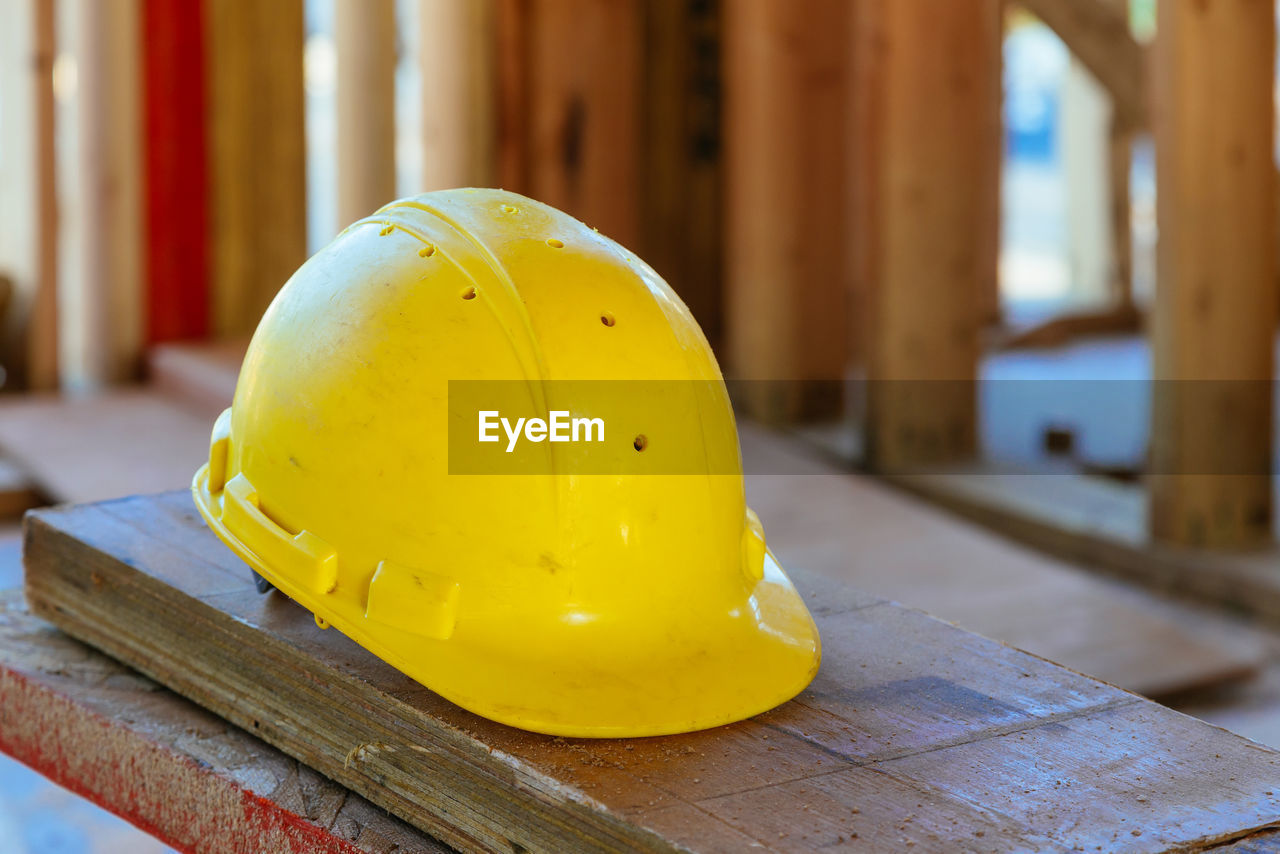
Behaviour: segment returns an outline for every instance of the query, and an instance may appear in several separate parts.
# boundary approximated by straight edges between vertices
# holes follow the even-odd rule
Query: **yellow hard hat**
[[[517,727],[555,735],[601,737],[670,734],[726,724],[764,711],[799,694],[818,671],[819,635],[802,600],[767,548],[759,521],[745,504],[736,426],[716,360],[688,309],[656,273],[621,247],[558,210],[506,191],[463,188],[398,201],[350,227],[297,271],[266,311],[246,355],[232,405],[215,423],[208,462],[196,473],[192,488],[198,508],[214,532],[266,581],[402,672],[471,712]],[[629,401],[628,381],[701,385],[697,394],[662,393],[658,405],[614,406],[600,433],[597,470],[582,469],[583,449],[570,443],[530,445],[539,466],[506,470],[503,444],[491,445],[493,468],[464,471],[449,446],[476,442],[476,413],[459,413],[458,382],[521,388],[530,411],[585,413],[593,401],[573,398],[587,388],[613,389]]]

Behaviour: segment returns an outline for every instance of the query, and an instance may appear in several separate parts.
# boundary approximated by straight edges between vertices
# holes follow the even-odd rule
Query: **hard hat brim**
[[[279,571],[224,525],[220,496],[209,492],[208,465],[193,478],[192,491],[199,512],[216,535],[254,570],[280,591],[401,672],[464,709],[500,723],[549,735],[598,738],[652,736],[694,731],[736,722],[776,707],[798,695],[815,677],[821,659],[819,634],[797,590],[771,553],[765,553],[763,576],[738,600],[705,614],[678,637],[665,637],[661,644],[645,645],[632,626],[616,623],[564,634],[570,641],[556,654],[548,654],[545,645],[532,644],[526,657],[518,647],[496,651],[476,648],[454,639],[436,639],[401,631],[366,617],[362,606],[350,599],[319,594]]]

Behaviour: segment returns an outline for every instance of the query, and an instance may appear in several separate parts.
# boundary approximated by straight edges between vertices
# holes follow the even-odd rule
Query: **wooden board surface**
[[[37,488],[54,501],[83,502],[136,493],[174,489],[188,483],[202,459],[207,457],[212,420],[173,403],[170,399],[147,391],[125,391],[84,399],[73,399],[50,396],[15,398],[0,402],[0,450],[28,475]]]
[[[0,738],[0,749],[184,851],[255,854],[265,851],[334,854],[409,852],[447,852],[447,848],[270,746],[29,615],[18,591],[0,593]]]
[[[1152,543],[1147,528],[1148,500],[1140,488],[1088,476],[1064,474],[1033,474],[992,465],[985,474],[970,467],[960,470],[890,477],[894,484],[1018,541],[1049,553],[1163,590],[1222,605],[1275,622],[1280,620],[1280,544],[1236,551],[1201,550]]]
[[[243,566],[200,522],[186,492],[36,512],[27,518],[27,588],[34,612],[225,717],[433,835],[467,850],[740,850],[751,845],[785,852],[815,848],[949,850],[1191,849],[1227,842],[1280,821],[1280,754],[1097,681],[859,591],[836,575],[795,572],[824,636],[824,664],[816,680],[798,699],[751,721],[691,735],[647,739],[591,741],[537,736],[485,721],[438,698],[335,633],[318,630],[308,613],[278,594],[255,594]]]
[[[1077,567],[1014,544],[945,515],[870,478],[841,473],[749,425],[741,430],[744,458],[752,471],[783,473],[747,476],[748,499],[763,521],[769,541],[788,566],[820,572],[845,572],[853,583],[880,596],[919,607],[976,632],[1017,646],[1108,682],[1154,698],[1252,674],[1267,655],[1259,636],[1211,613],[1198,612],[1083,571]],[[1041,502],[1054,507],[1070,477],[1038,478]]]

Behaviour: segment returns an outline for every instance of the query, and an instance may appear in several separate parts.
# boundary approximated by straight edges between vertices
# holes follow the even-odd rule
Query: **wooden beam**
[[[1111,95],[1117,121],[1129,131],[1145,127],[1149,119],[1149,96],[1146,49],[1133,38],[1129,26],[1127,4],[1101,0],[1015,0],[1018,4],[1050,27]]]
[[[305,151],[303,108],[303,21],[301,0],[206,0],[208,43],[206,71],[210,96],[210,187],[212,195],[212,291],[214,332],[225,337],[250,334],[276,292],[306,258]]]
[[[143,337],[143,265],[141,76],[138,58],[142,21],[140,0],[78,0],[74,52],[77,65],[76,103],[78,159],[70,216],[78,221],[69,225],[79,237],[77,263],[72,287],[78,310],[68,320],[76,328],[63,330],[80,344],[74,350],[77,357],[63,368],[77,387],[93,387],[135,379],[141,365]]]
[[[1136,311],[1134,304],[1132,211],[1131,189],[1132,153],[1135,134],[1123,126],[1113,114],[1108,137],[1108,179],[1111,237],[1110,245],[1111,255],[1110,303],[1121,311]]]
[[[97,652],[69,638],[28,613],[19,591],[0,592],[0,713],[6,725],[0,731],[0,750],[181,850],[206,854],[271,851],[280,854],[446,854],[449,849],[241,730],[232,726]]]
[[[177,3],[166,0],[143,0],[143,81],[145,144],[146,241],[145,246],[147,317],[146,339],[148,344],[205,337],[210,327],[210,297],[208,120],[205,81],[205,0]]]
[[[990,242],[993,226],[981,220],[997,213],[998,170],[990,164],[1001,156],[991,131],[999,124],[1000,103],[990,82],[999,59],[1002,25],[995,0],[958,0],[941,5],[926,0],[864,0],[857,5],[855,50],[868,55],[859,66],[857,96],[870,102],[861,108],[865,139],[858,144],[855,233],[860,233],[857,291],[865,302],[859,322],[866,341],[868,377],[867,463],[880,470],[923,465],[972,455],[976,448],[975,380],[979,347],[979,294],[995,272]]]
[[[396,199],[396,170],[395,73],[397,61],[397,33],[394,0],[337,0],[335,7],[334,35],[337,57],[337,201],[339,230]],[[426,86],[432,81],[424,75]]]
[[[730,372],[745,381],[743,401],[754,416],[773,422],[835,415],[841,406],[839,392],[848,361],[849,276],[844,245],[850,231],[849,198],[845,190],[848,140],[840,117],[849,99],[848,31],[851,7],[847,0],[807,0],[783,5],[768,0],[732,0],[725,4],[724,68],[726,169],[725,216],[726,334]]]
[[[999,153],[995,156],[983,157],[978,164],[986,173],[979,178],[987,188],[995,187],[983,195],[984,208],[977,213],[978,222],[982,229],[979,238],[979,267],[977,304],[978,320],[982,326],[998,326],[1004,318],[1000,287],[999,263],[1002,239],[1002,200],[1001,191],[1004,160],[1003,85],[1003,43],[1008,0],[996,0],[996,9],[992,12],[998,21],[1000,47],[993,63],[989,64],[985,81],[988,88],[986,98],[1002,106],[994,111],[988,109],[982,114],[986,122],[987,145]]]
[[[423,191],[466,186],[488,186],[494,183],[496,172],[495,125],[496,117],[495,0],[419,0],[420,24],[418,60],[422,84]]]
[[[56,281],[57,277],[56,197],[54,183],[54,103],[52,73],[55,37],[54,4],[40,0],[0,0],[0,17],[7,23],[0,35],[0,136],[4,154],[0,159],[0,213],[6,226],[0,234],[0,272],[10,283],[8,311],[0,321],[0,360],[5,372],[3,387],[8,390],[25,387],[52,389],[58,386]]]
[[[1160,540],[1198,546],[1238,546],[1268,541],[1272,531],[1273,393],[1276,302],[1275,198],[1276,178],[1273,156],[1275,27],[1271,0],[1231,0],[1209,3],[1169,0],[1159,6],[1156,64],[1157,101],[1158,287],[1153,324],[1154,393],[1150,531]]]
[[[499,184],[565,210],[625,246],[634,247],[639,243],[641,80],[643,4],[637,0],[505,0],[499,8],[504,19],[499,26],[503,57],[500,61],[501,145]]]
[[[644,4],[645,44],[642,133],[641,236],[636,251],[668,281],[690,309],[717,351],[722,329],[722,168],[720,51],[723,14],[719,3],[678,0],[651,0]]]
[[[56,48],[54,3],[32,0],[33,9],[31,19],[34,31],[30,81],[34,91],[35,171],[36,175],[35,196],[36,244],[37,248],[34,289],[26,319],[25,386],[34,390],[52,390],[59,386],[58,309],[57,289],[58,277],[58,217],[55,138],[55,106],[53,86],[53,66]]]
[[[35,613],[187,696],[425,831],[464,851],[808,850],[843,844],[874,850],[950,848],[969,839],[981,850],[1109,847],[1137,830],[1150,850],[1195,850],[1274,825],[1280,802],[1280,753],[910,609],[860,594],[841,577],[796,571],[824,637],[824,667],[799,699],[749,721],[682,736],[591,740],[555,738],[515,730],[471,715],[410,681],[340,635],[320,630],[307,612],[277,594],[257,595],[243,565],[201,524],[186,492],[29,514],[24,547],[28,598]]]

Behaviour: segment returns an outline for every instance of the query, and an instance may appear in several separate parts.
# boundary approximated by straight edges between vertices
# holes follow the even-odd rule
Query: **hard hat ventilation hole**
[[[633,441],[633,447],[637,452],[641,452],[646,449],[648,442],[647,437],[642,434],[638,434]]]
[[[600,318],[603,325],[607,327],[611,327],[615,326],[616,320],[613,314],[609,312],[603,312]]]
[[[465,300],[471,300],[476,298],[477,294],[477,289],[473,286],[465,289],[461,294],[461,298]]]
[[[435,253],[436,247],[432,244],[428,243],[421,248],[418,253],[422,258],[430,257]]]
[[[558,249],[564,248],[565,243],[561,240],[556,238],[549,238],[545,241],[547,245],[553,248]]]

